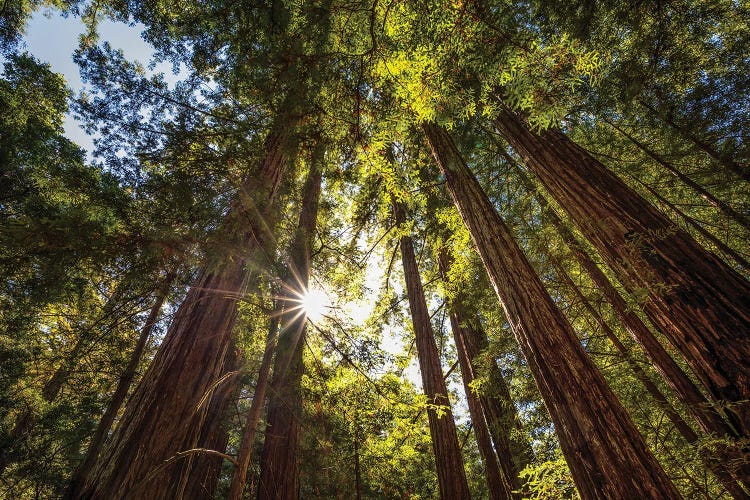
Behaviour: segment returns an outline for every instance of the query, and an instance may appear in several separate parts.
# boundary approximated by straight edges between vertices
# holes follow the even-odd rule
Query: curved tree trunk
[[[300,437],[299,416],[302,404],[300,392],[301,379],[304,372],[303,355],[306,332],[306,316],[300,307],[300,299],[307,289],[310,273],[310,265],[320,197],[322,177],[321,164],[324,151],[323,143],[319,143],[314,151],[309,174],[304,186],[299,223],[289,251],[289,267],[284,284],[284,312],[281,319],[282,330],[279,336],[272,380],[264,445],[261,462],[261,475],[258,495],[259,499],[294,499],[298,497],[299,484],[298,449]]]
[[[685,357],[697,377],[714,398],[733,406],[734,414],[733,423],[747,435],[750,431],[750,283],[715,256],[703,248],[689,235],[676,226],[608,170],[590,154],[558,131],[533,132],[518,116],[505,109],[495,121],[498,129],[578,227],[616,273],[630,293],[646,294],[642,307],[651,321]]]
[[[470,496],[456,430],[441,366],[439,353],[434,337],[411,237],[402,235],[400,242],[402,260],[420,370],[424,392],[428,399],[428,404],[441,406],[442,415],[438,415],[436,409],[428,407],[427,412],[441,498],[448,500],[470,499]],[[403,225],[407,221],[404,207],[398,203],[393,203],[396,224]]]
[[[679,494],[649,450],[624,409],[586,353],[569,322],[556,306],[488,198],[460,155],[447,131],[433,124],[422,124],[427,139],[456,206],[473,239],[505,311],[506,316],[519,343],[554,423],[561,446],[580,494],[587,499],[680,498]]]
[[[226,384],[229,377],[222,377],[237,312],[237,303],[246,290],[247,267],[252,251],[260,248],[267,239],[266,222],[275,208],[275,196],[286,160],[285,151],[294,121],[278,122],[267,138],[265,157],[254,175],[248,175],[245,185],[227,218],[223,229],[239,249],[235,255],[214,256],[217,265],[206,265],[176,312],[164,340],[148,370],[130,398],[121,419],[91,472],[88,481],[72,493],[75,498],[137,498],[150,499],[169,498],[169,484],[166,480],[174,465],[164,465],[166,461],[188,451],[198,438],[200,427],[195,422],[202,422],[214,392]]]

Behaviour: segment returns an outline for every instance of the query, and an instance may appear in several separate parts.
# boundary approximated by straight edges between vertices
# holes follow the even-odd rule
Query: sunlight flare
[[[302,297],[300,301],[301,306],[307,317],[311,321],[316,322],[322,319],[326,311],[330,306],[330,300],[326,292],[311,287]]]

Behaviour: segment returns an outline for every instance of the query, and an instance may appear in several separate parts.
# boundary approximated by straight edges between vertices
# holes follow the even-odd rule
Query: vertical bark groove
[[[498,214],[461,157],[447,131],[437,125],[422,124],[433,154],[445,178],[449,191],[483,261],[513,331],[524,353],[529,366],[555,425],[561,446],[580,494],[587,499],[680,498],[679,494],[649,450],[627,414],[583,349],[572,327],[556,306]]]

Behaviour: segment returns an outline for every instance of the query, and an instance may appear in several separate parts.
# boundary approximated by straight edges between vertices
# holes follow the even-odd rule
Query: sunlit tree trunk
[[[122,417],[92,470],[88,481],[73,493],[76,498],[140,498],[147,499],[170,498],[168,481],[174,461],[165,466],[165,461],[189,451],[201,430],[195,421],[203,421],[213,393],[229,380],[222,375],[237,313],[237,304],[246,290],[248,271],[247,266],[254,250],[260,249],[268,239],[266,223],[274,209],[277,190],[281,179],[293,120],[279,120],[267,138],[264,157],[258,169],[248,177],[222,228],[237,250],[233,253],[223,248],[223,256],[214,255],[210,257],[211,264],[205,266],[183,302],[175,313],[167,333],[154,359],[130,398]]]
[[[654,324],[683,355],[700,381],[715,399],[732,405],[735,415],[732,422],[747,433],[750,429],[750,284],[729,266],[705,249],[615,176],[590,154],[559,131],[534,132],[515,114],[504,109],[495,122],[502,136],[507,140],[600,254],[629,291],[643,296],[643,310]]]
[[[261,463],[261,475],[258,495],[260,499],[294,499],[298,498],[299,482],[298,449],[300,437],[300,416],[302,405],[300,391],[301,379],[304,372],[303,357],[306,332],[306,315],[300,307],[300,299],[307,289],[310,276],[310,265],[320,197],[322,177],[321,165],[324,149],[320,143],[315,150],[303,191],[299,223],[289,250],[289,267],[283,286],[284,312],[281,318],[282,329],[277,346],[269,401],[266,431]]]
[[[680,498],[679,494],[649,450],[624,409],[582,347],[570,323],[558,309],[478,182],[469,170],[446,130],[436,125],[424,124],[423,129],[456,206],[471,235],[505,311],[506,316],[519,343],[555,426],[560,444],[582,498],[622,499],[645,498]]]
[[[469,499],[470,496],[456,430],[440,361],[440,355],[436,344],[411,237],[402,235],[400,242],[403,268],[416,343],[417,354],[424,391],[430,405],[436,405],[442,407],[440,416],[435,408],[428,408],[428,418],[437,471],[437,475],[441,499]],[[393,203],[396,223],[403,226],[406,222],[405,208],[399,203]]]

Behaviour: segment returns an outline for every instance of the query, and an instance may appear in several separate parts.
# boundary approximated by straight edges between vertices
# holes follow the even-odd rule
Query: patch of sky
[[[30,20],[19,48],[22,51],[26,51],[41,61],[49,64],[54,72],[62,74],[75,95],[84,89],[77,66],[71,57],[79,45],[80,36],[87,31],[81,20],[72,16],[64,17],[57,11],[44,10],[36,12]],[[99,24],[99,42],[107,41],[116,49],[121,49],[128,60],[138,62],[148,69],[147,74],[163,73],[165,80],[171,87],[182,77],[181,73],[175,74],[170,63],[160,63],[148,66],[154,55],[154,49],[140,37],[145,26],[137,24],[130,25],[125,23],[106,20]],[[89,159],[93,150],[93,138],[82,129],[72,113],[67,114],[64,125],[66,136],[87,151]]]

